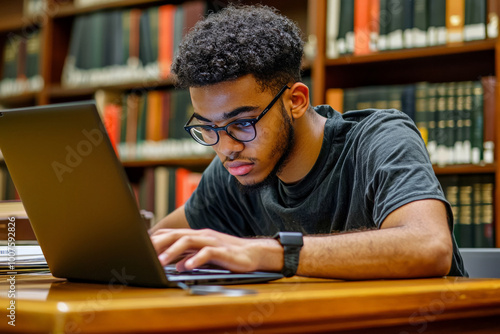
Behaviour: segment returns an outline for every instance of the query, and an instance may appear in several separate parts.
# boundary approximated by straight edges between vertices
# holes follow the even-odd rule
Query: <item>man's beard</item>
[[[294,145],[294,130],[291,119],[288,115],[286,110],[281,103],[281,112],[283,119],[282,125],[279,130],[283,135],[280,136],[278,142],[270,153],[270,157],[281,156],[270,173],[260,182],[248,185],[241,184],[236,178],[239,190],[246,195],[260,190],[275,183],[277,180],[277,174],[279,174],[288,161]]]

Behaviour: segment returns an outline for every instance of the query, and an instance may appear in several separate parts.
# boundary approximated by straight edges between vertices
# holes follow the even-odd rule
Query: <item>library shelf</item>
[[[160,166],[169,166],[202,167],[206,167],[213,159],[215,155],[198,157],[183,158],[173,159],[151,160],[142,160],[126,161],[122,161],[122,165],[126,168],[138,168]]]
[[[70,2],[61,4],[57,6],[57,9],[54,14],[55,18],[72,16],[85,14],[101,10],[129,7],[138,6],[148,6],[161,3],[169,3],[164,0],[120,0],[116,1],[102,2],[102,3],[79,7]]]
[[[347,65],[364,63],[373,64],[371,63],[408,59],[414,59],[426,57],[446,56],[447,55],[473,53],[487,51],[494,51],[497,43],[497,39],[487,39],[485,40],[473,41],[467,42],[443,45],[418,48],[405,49],[385,51],[376,52],[365,55],[348,55],[333,59],[328,59],[324,62],[326,66],[330,66]]]
[[[48,94],[51,98],[66,97],[74,97],[76,98],[82,96],[92,95],[96,90],[101,89],[115,91],[131,91],[140,92],[147,91],[159,88],[173,87],[173,81],[170,79],[160,79],[156,80],[151,80],[139,82],[113,83],[106,85],[85,86],[79,87],[65,87],[58,84],[53,84],[48,87]]]
[[[472,165],[467,164],[465,165],[459,165],[437,166],[433,166],[434,171],[436,175],[464,174],[492,174],[496,173],[496,164]]]
[[[11,108],[34,105],[36,104],[41,92],[26,92],[20,94],[12,95],[0,96],[0,105],[6,108]]]

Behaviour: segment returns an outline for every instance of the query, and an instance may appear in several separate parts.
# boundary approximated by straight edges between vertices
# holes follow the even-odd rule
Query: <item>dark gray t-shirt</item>
[[[396,209],[410,202],[425,199],[438,199],[446,204],[450,229],[454,225],[450,206],[433,171],[424,143],[417,128],[408,116],[397,110],[380,110],[370,109],[340,114],[328,106],[319,106],[314,109],[327,119],[321,151],[313,168],[301,181],[292,185],[284,184],[276,177],[272,185],[252,194],[242,194],[238,189],[236,179],[229,174],[217,157],[213,160],[204,173],[199,186],[185,206],[187,220],[193,229],[208,228],[237,236],[270,236],[279,231],[299,231],[305,234],[328,234],[334,232],[380,227],[385,218]],[[453,261],[449,276],[467,276],[455,241],[453,239],[454,251]]]

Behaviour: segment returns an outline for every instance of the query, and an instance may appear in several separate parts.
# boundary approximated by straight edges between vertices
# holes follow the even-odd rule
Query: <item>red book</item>
[[[370,14],[370,0],[355,0],[354,7],[354,27],[355,43],[354,54],[359,55],[366,54],[370,53]]]
[[[104,121],[105,127],[113,147],[117,155],[118,155],[117,145],[120,141],[121,119],[121,106],[113,104],[107,104],[104,108]]]
[[[170,69],[173,59],[173,50],[174,28],[174,22],[176,6],[174,5],[164,5],[159,7],[159,56],[158,54],[160,73],[160,78],[166,79],[170,73]]]
[[[176,191],[175,196],[176,208],[181,206],[189,199],[190,193],[190,188],[188,180],[190,172],[189,170],[182,168],[177,168],[175,172],[176,174]]]

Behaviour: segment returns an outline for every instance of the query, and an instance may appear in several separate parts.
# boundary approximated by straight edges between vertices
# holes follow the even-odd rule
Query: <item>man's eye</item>
[[[236,127],[241,128],[251,127],[251,122],[247,121],[242,121],[244,122],[239,122],[234,124]]]

